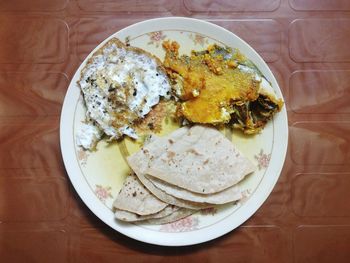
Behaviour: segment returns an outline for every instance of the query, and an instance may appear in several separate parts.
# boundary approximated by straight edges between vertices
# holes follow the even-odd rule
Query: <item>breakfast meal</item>
[[[242,130],[242,134],[256,134],[262,131],[268,122],[283,106],[283,100],[277,97],[270,83],[254,64],[238,50],[213,44],[201,51],[192,51],[190,55],[179,55],[179,43],[167,40],[163,42],[165,57],[163,62],[153,55],[139,48],[126,45],[114,37],[108,41],[89,58],[81,73],[78,83],[82,93],[86,110],[86,117],[76,135],[76,141],[79,146],[88,151],[94,151],[98,142],[103,138],[108,142],[117,140],[121,141],[128,137],[138,142],[140,149],[126,158],[130,171],[113,203],[114,214],[116,219],[127,222],[140,222],[152,224],[163,224],[172,222],[188,216],[202,209],[237,202],[245,196],[239,184],[247,177],[254,174],[256,167],[220,130],[221,128]],[[168,113],[177,123],[178,128],[164,135],[157,134],[161,129],[162,121],[157,119],[164,115],[166,105],[172,105],[176,109]],[[141,132],[144,126],[151,128],[146,132]],[[147,141],[139,139],[146,137]],[[154,129],[156,122],[158,128]]]

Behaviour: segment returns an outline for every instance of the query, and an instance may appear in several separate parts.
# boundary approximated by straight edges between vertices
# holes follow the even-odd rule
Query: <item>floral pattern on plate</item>
[[[266,154],[262,148],[259,153],[255,155],[254,156],[258,163],[258,169],[260,170],[265,168],[265,170],[268,166],[271,158],[271,154]]]
[[[197,217],[191,216],[187,216],[189,217],[186,217],[177,221],[167,224],[162,225],[159,230],[163,232],[179,232],[192,231],[197,229],[199,224],[199,220]]]
[[[83,147],[77,146],[78,147],[77,154],[77,158],[82,166],[85,166],[87,163],[87,161],[89,154],[90,153],[82,148]]]
[[[167,37],[163,32],[164,31],[156,31],[147,34],[149,37],[149,42],[146,44],[151,45],[155,45],[156,48],[160,47],[161,44],[163,40]]]
[[[203,47],[204,47],[204,46],[209,44],[208,39],[204,36],[200,34],[195,33],[191,33],[188,35],[189,39],[191,39],[195,45],[199,45]]]
[[[104,203],[109,199],[113,198],[113,195],[111,193],[112,187],[108,186],[95,185],[95,189],[94,192],[96,196],[100,201]]]

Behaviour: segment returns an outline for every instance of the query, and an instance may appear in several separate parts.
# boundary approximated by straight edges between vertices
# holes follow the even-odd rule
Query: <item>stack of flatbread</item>
[[[116,210],[115,215],[117,219],[130,222],[147,220],[151,224],[162,224],[172,222],[187,216],[200,209],[237,201],[243,197],[238,183],[247,175],[255,171],[255,166],[222,134],[214,128],[198,125],[190,127],[183,127],[166,136],[154,138],[139,151],[127,158],[128,162],[134,173],[127,177],[114,204]]]

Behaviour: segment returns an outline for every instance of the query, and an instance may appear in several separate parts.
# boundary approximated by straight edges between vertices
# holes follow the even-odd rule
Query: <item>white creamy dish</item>
[[[77,138],[77,143],[86,149],[93,149],[104,133],[111,140],[118,139],[125,135],[135,139],[138,137],[134,128],[135,122],[143,118],[149,113],[153,106],[159,103],[160,97],[170,98],[171,85],[167,76],[159,60],[152,55],[140,49],[132,47],[128,47],[116,38],[110,40],[91,57],[82,71],[80,80],[78,82],[83,94],[87,110],[86,114],[87,122],[78,133]]]

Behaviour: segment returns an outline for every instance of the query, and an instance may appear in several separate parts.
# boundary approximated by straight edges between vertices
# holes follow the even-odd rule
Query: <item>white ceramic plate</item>
[[[110,145],[103,141],[99,142],[97,151],[92,153],[84,150],[77,146],[75,140],[75,133],[84,119],[85,110],[80,90],[76,83],[87,60],[93,53],[112,37],[116,37],[123,41],[129,38],[130,44],[144,49],[163,59],[164,53],[161,45],[162,41],[167,39],[176,40],[181,46],[180,53],[188,53],[192,50],[203,50],[208,44],[217,43],[236,48],[252,60],[271,83],[278,97],[283,96],[273,75],[263,59],[246,43],[236,35],[216,25],[195,19],[174,17],[149,20],[132,25],[112,35],[95,48],[80,66],[72,79],[65,98],[61,115],[60,134],[62,154],[67,171],[71,181],[79,195],[92,212],[109,226],[121,233],[134,239],[153,244],[172,246],[190,245],[207,241],[223,235],[236,228],[252,216],[267,198],[278,179],[284,162],[287,147],[288,135],[287,116],[285,106],[266,127],[260,135],[245,137],[239,132],[224,131],[225,135],[249,158],[257,165],[257,171],[247,177],[241,184],[247,197],[235,205],[229,205],[216,209],[203,210],[191,216],[173,223],[159,226],[140,224],[123,223],[114,219],[112,204],[129,170],[124,157],[137,150],[139,145],[127,139]],[[165,125],[163,133],[167,133],[175,128],[170,125]]]

